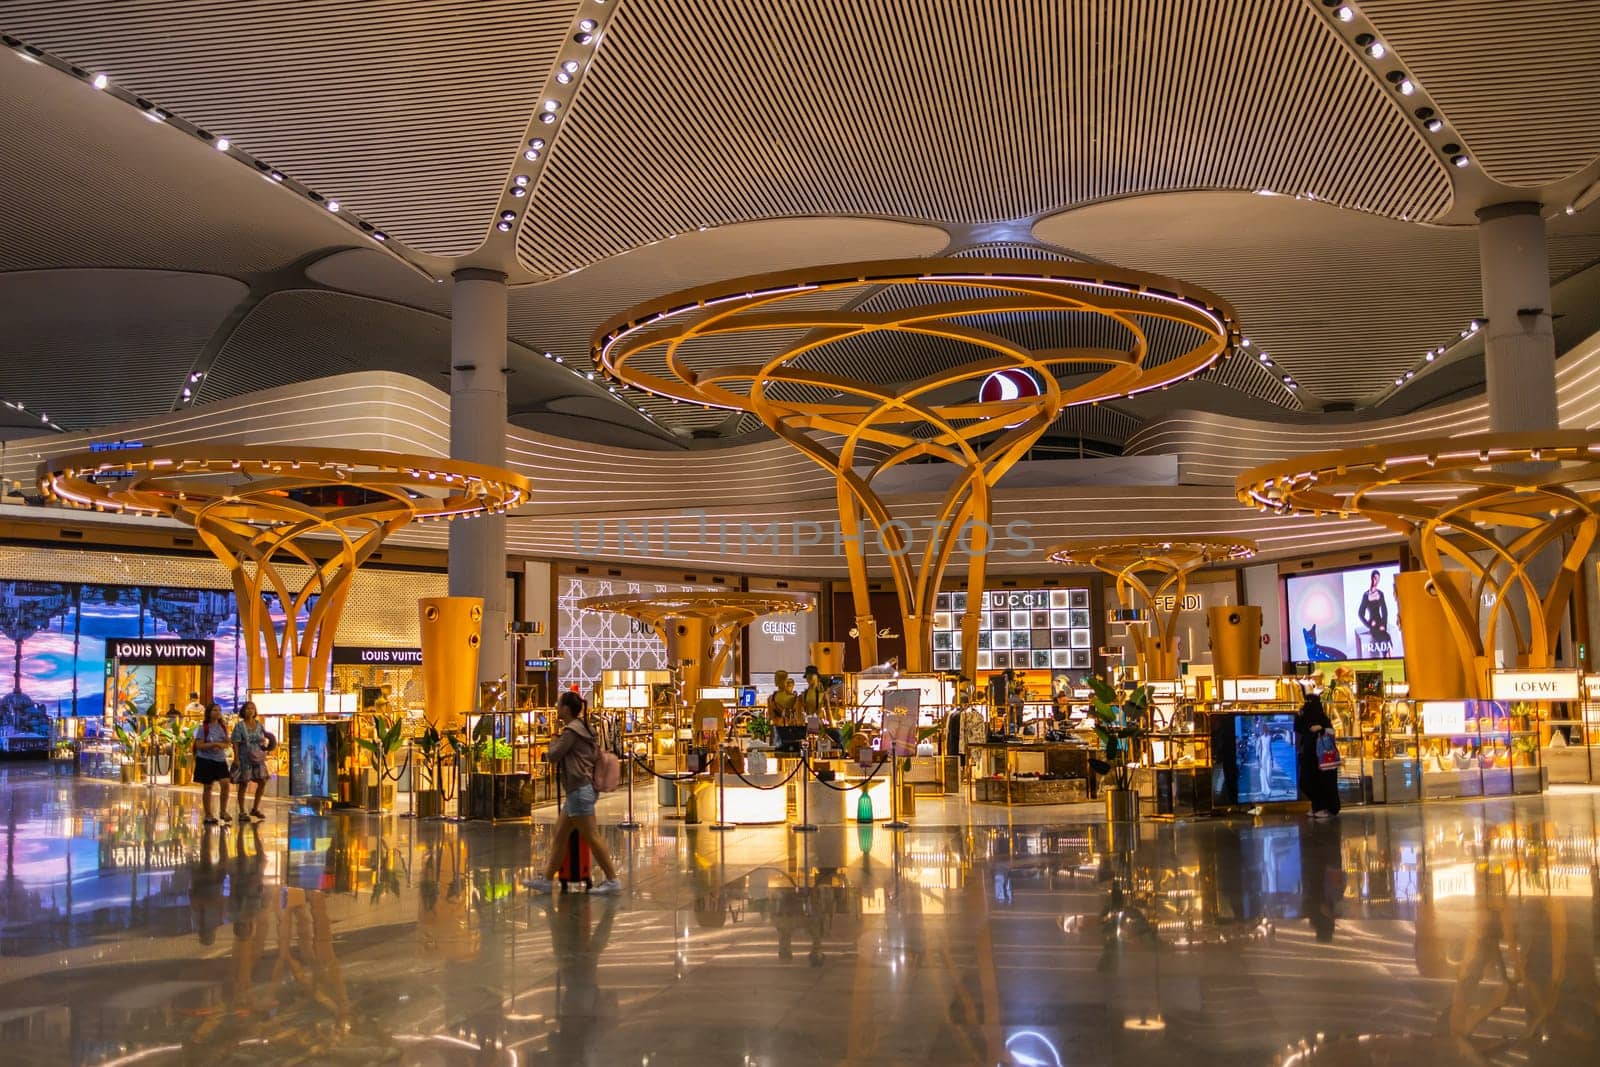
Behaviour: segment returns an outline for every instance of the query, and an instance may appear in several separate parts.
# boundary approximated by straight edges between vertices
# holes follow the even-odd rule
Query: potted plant
[[[1092,693],[1091,712],[1095,720],[1094,729],[1103,746],[1103,758],[1090,760],[1091,767],[1108,787],[1105,794],[1107,817],[1114,822],[1134,820],[1138,815],[1138,798],[1134,786],[1134,769],[1131,761],[1136,757],[1138,744],[1147,734],[1146,724],[1150,696],[1148,686],[1135,687],[1122,696],[1103,678],[1091,677],[1086,682]]]
[[[141,736],[136,726],[128,721],[118,721],[114,726],[114,734],[123,751],[123,757],[120,764],[120,775],[123,784],[134,784],[143,781],[143,768],[140,762]]]
[[[441,816],[443,811],[443,777],[442,758],[446,746],[454,748],[458,742],[453,734],[442,734],[431,722],[413,739],[413,745],[422,758],[413,764],[413,795],[414,813],[417,817],[428,818]]]
[[[402,716],[389,717],[374,714],[372,723],[373,737],[357,739],[357,744],[368,753],[374,766],[367,783],[366,798],[368,811],[379,812],[393,807],[396,784],[406,768],[403,763],[395,767],[393,757],[401,746],[404,722]]]
[[[747,731],[751,739],[764,743],[769,743],[772,737],[772,725],[770,719],[762,713],[757,713],[750,716],[746,724]]]
[[[64,738],[56,741],[52,747],[50,765],[54,774],[64,776],[75,776],[78,772],[78,755],[76,746],[72,740]]]
[[[173,755],[172,759],[171,780],[173,785],[190,785],[193,781],[194,762],[193,764],[194,729],[181,723],[166,731]]]

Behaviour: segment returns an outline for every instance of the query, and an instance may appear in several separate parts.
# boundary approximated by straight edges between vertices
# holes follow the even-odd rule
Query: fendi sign
[[[1500,671],[1491,673],[1491,699],[1513,701],[1543,700],[1560,701],[1577,700],[1579,696],[1579,674],[1575,671]]]

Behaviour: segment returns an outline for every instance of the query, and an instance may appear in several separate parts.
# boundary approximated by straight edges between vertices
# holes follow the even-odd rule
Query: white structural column
[[[458,271],[453,276],[451,354],[451,458],[503,467],[506,459],[507,381],[507,290],[505,274],[469,267]],[[451,596],[480,596],[485,604],[479,674],[480,681],[492,681],[509,672],[509,645],[505,638],[508,615],[506,565],[506,519],[500,515],[452,522],[449,529],[448,589]]]
[[[1540,431],[1559,427],[1555,377],[1555,354],[1545,225],[1537,202],[1497,204],[1478,211],[1481,284],[1484,312],[1487,317],[1485,367],[1490,429],[1497,432]]]

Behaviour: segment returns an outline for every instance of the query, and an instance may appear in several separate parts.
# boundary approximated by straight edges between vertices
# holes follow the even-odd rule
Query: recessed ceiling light
[[[592,34],[584,32],[580,32],[573,37],[574,42],[582,46],[591,45],[594,39]]]
[[[280,172],[276,170],[271,170],[268,175],[269,179],[275,182],[284,182],[284,175]]]
[[[539,157],[539,153],[532,149],[524,151],[524,158],[528,161],[536,161]]]
[[[518,187],[526,187],[529,183],[530,180],[528,175],[520,174],[514,177],[514,185]]]
[[[326,205],[328,211],[332,213],[338,213],[340,210],[340,203],[336,200],[329,200]]]
[[[1415,84],[1408,78],[1403,78],[1398,85],[1399,91],[1404,95],[1412,95],[1415,91]]]
[[[576,73],[580,68],[580,63],[575,60],[568,60],[562,64],[562,70],[570,74]]]
[[[1464,168],[1468,166],[1470,162],[1469,158],[1463,154],[1458,154],[1452,157],[1452,163],[1459,168]]]
[[[511,228],[511,224],[508,222],[502,221],[497,224],[497,229],[502,232],[508,232]]]
[[[388,238],[386,234],[381,231],[376,231],[371,235],[374,239],[380,242],[386,242]]]
[[[589,18],[583,18],[578,24],[579,30],[586,33],[591,33],[597,28],[597,24],[596,20]]]
[[[1342,5],[1336,10],[1335,14],[1339,21],[1344,22],[1351,22],[1354,18],[1354,11],[1347,5]]]
[[[539,116],[540,121],[545,124],[551,124],[555,122],[556,117],[553,113],[547,112],[543,112]],[[534,154],[530,152],[528,158],[535,158]]]
[[[1443,121],[1437,118],[1433,118],[1425,121],[1425,128],[1430,132],[1436,133],[1443,129],[1444,124]]]
[[[543,107],[544,112],[554,112],[558,110],[561,103],[557,100],[552,98],[544,100]]]
[[[518,186],[512,188],[510,191],[511,195],[516,198],[524,198],[527,194],[527,189],[524,187]]]
[[[533,138],[528,142],[528,147],[536,151],[542,150],[546,146],[546,142],[544,138]]]
[[[516,213],[514,211],[506,210],[501,213],[500,217],[502,221],[508,221],[506,222],[514,221],[516,217]]]
[[[1404,380],[1402,378],[1396,378],[1394,381],[1394,386],[1400,386]]]
[[[226,152],[230,149],[231,143],[229,139],[225,137],[220,137],[213,143],[217,151]]]
[[[192,390],[186,387],[182,391],[182,397],[185,399],[189,399],[192,395]]]
[[[1262,352],[1259,354],[1259,358],[1262,362],[1266,362],[1268,359],[1268,355],[1266,352]]]
[[[97,90],[105,90],[110,84],[109,77],[103,72],[94,74],[90,84]]]
[[[1432,362],[1436,359],[1436,355],[1433,351],[1429,351],[1425,356],[1425,362]]]
[[[565,85],[571,83],[572,77],[567,71],[558,71],[555,77],[558,83]]]
[[[1373,59],[1381,59],[1386,53],[1386,48],[1375,36],[1369,33],[1362,33],[1356,37],[1355,41],[1358,46],[1364,50],[1367,55]]]

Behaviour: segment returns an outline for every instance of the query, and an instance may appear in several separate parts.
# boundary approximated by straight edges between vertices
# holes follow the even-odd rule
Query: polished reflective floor
[[[533,896],[520,887],[548,843],[549,823],[491,826],[356,815],[323,817],[276,804],[264,825],[222,832],[201,828],[196,792],[101,784],[12,769],[0,773],[5,859],[0,947],[0,1062],[11,1064],[735,1064],[1389,1064],[1600,1063],[1598,793],[1585,790],[1517,800],[1349,810],[1332,824],[1285,817],[1146,825],[1117,833],[1086,809],[980,809],[974,826],[959,802],[925,806],[909,833],[851,825],[800,836],[778,827],[717,832],[648,818],[639,832],[610,831],[626,885],[621,897]],[[601,821],[615,823],[619,801],[606,800]]]

